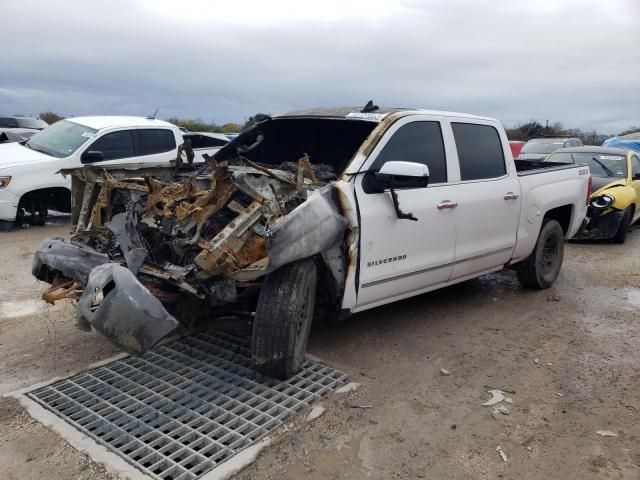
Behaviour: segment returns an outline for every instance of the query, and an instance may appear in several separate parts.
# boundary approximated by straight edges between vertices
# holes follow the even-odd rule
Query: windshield
[[[622,178],[627,178],[627,166],[626,157],[622,155],[606,154],[600,154],[596,152],[557,152],[547,157],[545,162],[565,163],[585,165],[589,166],[590,171],[593,176],[609,178],[609,177]]]
[[[549,154],[563,147],[565,142],[561,141],[530,141],[525,144],[521,152],[523,154]]]
[[[94,136],[97,130],[65,120],[62,120],[37,133],[28,140],[24,146],[58,158],[66,157],[74,153],[81,145]]]
[[[627,164],[625,156],[606,154],[602,154],[583,152],[585,153],[573,153],[575,164],[581,164],[588,165],[593,176],[604,177],[627,178]]]

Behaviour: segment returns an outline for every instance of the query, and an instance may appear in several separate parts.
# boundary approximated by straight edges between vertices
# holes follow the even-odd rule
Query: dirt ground
[[[324,403],[328,411],[313,423],[294,422],[238,479],[351,479],[436,478],[461,479],[484,478],[527,479],[640,479],[640,255],[640,228],[636,228],[625,245],[568,243],[562,273],[553,288],[540,292],[521,290],[512,272],[503,272],[360,314],[343,323],[314,327],[309,352],[347,373],[362,386],[354,393],[333,396]],[[67,373],[114,354],[118,351],[99,335],[74,329],[71,306],[44,307],[37,299],[44,287],[30,277],[31,254],[46,236],[65,236],[69,225],[57,225],[14,231],[1,235],[0,310],[0,394]],[[0,399],[0,477],[4,479],[110,479],[115,478],[28,415],[14,400]],[[513,390],[507,416],[481,404],[490,398],[489,386]],[[598,437],[599,429],[615,432],[617,437]],[[502,461],[497,446],[506,454],[507,462]]]

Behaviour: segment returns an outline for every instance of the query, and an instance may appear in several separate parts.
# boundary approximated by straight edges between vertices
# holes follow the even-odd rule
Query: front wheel
[[[16,223],[19,224],[28,223],[34,226],[45,226],[48,215],[48,207],[46,202],[44,199],[34,198],[28,194],[20,199],[16,219]]]
[[[561,225],[555,220],[549,219],[544,222],[542,226],[536,243],[533,251],[527,259],[517,266],[516,270],[518,279],[523,286],[534,289],[545,289],[550,287],[556,279],[560,271],[563,259],[564,249],[564,235]]]
[[[632,218],[632,212],[630,207],[625,210],[617,231],[615,235],[611,238],[614,243],[622,244],[625,243],[626,238],[628,230],[629,230]]]
[[[286,265],[266,276],[259,297],[253,326],[252,341],[252,357],[255,368],[266,375],[284,380],[296,374],[302,367],[313,317],[316,298],[317,274],[316,265],[311,258]]]

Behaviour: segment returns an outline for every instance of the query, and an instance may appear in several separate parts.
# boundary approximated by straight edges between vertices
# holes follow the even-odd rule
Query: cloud
[[[71,0],[52,2],[25,0],[3,6],[4,25],[0,35],[3,62],[0,71],[0,108],[6,113],[32,113],[50,109],[69,115],[106,113],[147,114],[159,107],[159,116],[199,117],[219,122],[240,121],[258,111],[276,113],[303,107],[363,104],[371,97],[380,105],[398,105],[460,111],[498,117],[507,124],[534,119],[560,121],[569,126],[615,132],[639,123],[640,97],[639,10],[634,0],[537,1],[455,0],[389,2],[356,0],[326,0],[322,2],[284,2],[182,0],[116,1],[97,4]]]

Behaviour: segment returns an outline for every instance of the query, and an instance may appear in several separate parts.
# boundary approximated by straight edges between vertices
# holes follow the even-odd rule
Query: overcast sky
[[[218,123],[239,122],[257,112],[277,113],[309,106],[363,105],[371,98],[379,105],[420,107],[495,116],[509,126],[532,119],[560,121],[566,126],[614,133],[640,123],[640,0],[423,0],[401,1],[365,0],[320,0],[315,7],[306,1],[243,0],[54,0],[0,0],[0,114],[37,114],[48,109],[67,116],[91,114],[123,114],[146,115],[159,108],[158,117],[197,117]]]

